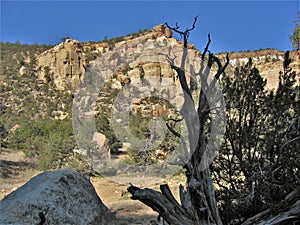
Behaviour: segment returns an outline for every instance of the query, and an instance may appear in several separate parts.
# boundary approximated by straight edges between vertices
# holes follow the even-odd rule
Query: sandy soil
[[[116,213],[116,219],[110,224],[121,225],[133,225],[156,224],[158,214],[150,208],[139,202],[130,199],[130,195],[127,191],[128,185],[117,183],[101,177],[91,177],[91,181],[94,186],[96,191],[106,206]],[[8,194],[24,184],[31,178],[42,171],[37,170],[33,161],[25,158],[23,152],[6,151],[0,153],[0,199],[4,198]],[[180,183],[184,184],[184,176],[177,176],[167,180],[163,183],[168,183],[175,196],[178,198],[178,187]],[[159,189],[159,184],[150,185],[150,188]]]

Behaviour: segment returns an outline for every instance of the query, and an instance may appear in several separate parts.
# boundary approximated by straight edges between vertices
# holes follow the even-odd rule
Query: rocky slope
[[[160,44],[174,48],[174,46],[181,47],[182,43],[172,37],[172,32],[167,28],[162,25],[157,25],[150,30],[139,33],[141,34],[130,35],[100,42],[94,43],[81,43],[75,40],[69,39],[53,48],[46,51],[36,57],[37,61],[36,67],[38,79],[48,82],[52,82],[58,90],[76,89],[81,81],[83,80],[84,74],[88,66],[92,64],[95,59],[104,55],[110,51],[116,51],[125,53],[129,55],[135,52],[142,51],[145,47],[152,48]],[[236,66],[245,64],[250,57],[261,72],[261,75],[268,80],[267,87],[272,88],[277,85],[277,77],[280,70],[282,70],[282,63],[284,59],[284,52],[271,49],[266,50],[260,50],[252,52],[248,51],[244,52],[233,52],[229,54],[231,68],[228,70],[233,70]],[[168,67],[160,68],[153,64],[143,65],[135,64],[128,73],[122,74],[118,74],[118,80],[122,82],[128,82],[128,76],[140,77],[142,75],[151,75],[156,72],[156,76],[163,76],[167,74],[170,76],[174,75],[172,71]],[[299,60],[299,51],[292,51],[291,58],[293,59],[292,68],[298,71],[300,70],[298,62]],[[193,45],[188,45],[197,55],[201,52],[195,49]],[[225,59],[225,54],[219,53],[219,57]],[[21,67],[20,72],[25,71]]]
[[[33,51],[27,50],[28,46],[22,46],[26,50],[15,51],[11,54],[6,54],[7,50],[3,51],[3,57],[1,58],[0,85],[1,94],[0,99],[1,113],[4,106],[10,115],[5,125],[10,133],[14,132],[14,126],[19,128],[17,119],[23,116],[30,119],[43,117],[58,120],[70,119],[72,114],[72,106],[80,84],[86,79],[89,69],[100,65],[115,68],[125,62],[129,61],[112,73],[108,73],[102,83],[106,84],[105,89],[83,98],[79,103],[93,108],[85,115],[110,118],[113,108],[113,103],[116,98],[122,100],[122,96],[130,101],[122,102],[122,112],[142,112],[143,116],[153,117],[174,115],[174,108],[180,108],[182,101],[179,82],[174,71],[165,59],[160,61],[157,52],[148,57],[145,53],[142,59],[139,54],[150,52],[158,47],[161,55],[168,55],[178,64],[181,57],[182,42],[172,37],[172,32],[162,25],[157,25],[150,30],[98,42],[81,43],[72,39],[68,39],[54,47],[50,46],[38,47],[39,50]],[[249,57],[252,57],[254,65],[259,69],[262,76],[267,79],[267,88],[271,89],[277,86],[279,73],[283,68],[284,53],[277,50],[268,49],[251,52],[233,52],[229,54],[230,64],[226,72],[231,74],[237,66],[247,63]],[[292,62],[291,67],[299,73],[299,51],[291,51]],[[160,97],[170,102],[174,107],[166,107],[166,102],[144,100],[142,99],[151,96]],[[190,60],[201,54],[194,46],[188,44]],[[128,120],[121,119],[122,115],[118,114],[115,120],[124,123],[122,127],[128,127]],[[216,55],[225,61],[225,54],[220,53]],[[11,49],[15,46],[7,46]],[[177,54],[175,58],[173,52]]]
[[[21,49],[22,52],[16,52],[12,55],[5,56],[1,61],[3,69],[0,71],[1,89],[0,103],[17,112],[26,110],[26,104],[32,101],[40,103],[36,106],[32,107],[37,109],[32,115],[42,114],[43,116],[47,114],[58,119],[62,119],[68,117],[68,113],[66,109],[70,104],[63,99],[70,100],[68,96],[72,94],[83,80],[87,70],[94,62],[98,58],[112,52],[117,49],[120,54],[125,54],[130,55],[146,48],[152,48],[157,45],[175,48],[181,48],[182,43],[172,37],[172,32],[167,28],[162,25],[158,25],[149,30],[129,35],[99,42],[93,42],[81,43],[75,40],[68,39],[54,47],[46,46],[46,51],[34,53]],[[262,76],[267,79],[267,86],[269,90],[277,86],[278,80],[278,73],[283,69],[282,65],[283,61],[284,52],[268,49],[270,50],[260,50],[252,52],[234,52],[230,53],[230,65],[227,70],[232,72],[236,66],[245,64],[251,56],[254,63],[258,68]],[[130,83],[131,79],[138,79],[142,77],[166,77],[174,79],[175,75],[169,65],[150,62],[133,63],[123,70],[118,71],[113,78],[112,88],[117,89],[121,89],[126,84]],[[291,54],[292,61],[291,65],[293,69],[299,72],[299,51],[292,51]],[[201,54],[193,45],[189,45],[189,49],[197,55]],[[11,66],[4,61],[12,57]],[[225,54],[217,54],[220,58],[225,59]],[[6,75],[15,70],[19,74]],[[51,109],[47,106],[51,103]]]
[[[83,80],[87,69],[95,64],[99,58],[106,58],[108,65],[114,66],[121,63],[119,59],[126,55],[130,56],[149,49],[164,46],[169,49],[181,48],[182,42],[172,38],[172,33],[169,29],[162,25],[157,25],[150,30],[135,34],[95,43],[90,42],[86,43],[81,43],[75,40],[69,39],[62,43],[44,52],[36,57],[36,75],[41,82],[48,84],[57,90],[63,91],[70,90],[74,93],[76,89]],[[139,85],[140,79],[144,78],[154,87],[162,84],[161,81],[164,80],[166,85],[173,83],[178,87],[179,83],[174,72],[168,64],[155,62],[155,56],[143,62],[133,62],[126,66],[118,70],[106,79],[112,79],[111,88],[120,90],[129,83]],[[267,88],[272,89],[276,87],[278,82],[278,74],[283,69],[282,65],[284,58],[284,52],[276,50],[268,49],[251,52],[234,52],[230,53],[230,64],[227,70],[230,74],[234,71],[235,67],[247,63],[249,58],[251,57],[255,66],[258,68],[264,78],[267,79]],[[293,61],[291,65],[294,70],[300,71],[298,62],[299,52],[293,51],[291,57]],[[147,113],[154,115],[160,115],[163,110],[161,106],[151,106],[152,110]],[[189,45],[189,55],[200,55],[200,51],[196,50],[193,45]],[[225,54],[219,53],[218,57],[225,61]],[[61,116],[64,116],[63,110],[57,110]],[[180,59],[180,55],[177,55],[177,59]],[[165,50],[164,54],[169,54]],[[23,66],[20,71],[24,71]],[[178,95],[178,93],[173,93],[173,95]],[[140,102],[135,99],[135,103]]]
[[[247,63],[250,57],[252,58],[254,64],[260,72],[261,76],[267,80],[267,88],[270,90],[277,87],[278,83],[278,75],[280,71],[283,71],[283,66],[284,56],[285,52],[273,49],[266,49],[264,50],[259,50],[251,52],[250,51],[242,52],[233,52],[229,54],[230,60],[230,66],[227,70],[234,70],[235,66],[243,65]],[[300,50],[296,51],[291,51],[290,56],[292,61],[290,65],[291,68],[298,73],[300,72],[300,66],[299,62],[300,56]],[[218,54],[219,57],[224,59],[226,54]]]

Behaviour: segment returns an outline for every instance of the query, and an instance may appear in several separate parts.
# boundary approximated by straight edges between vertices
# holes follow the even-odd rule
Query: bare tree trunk
[[[209,53],[207,62],[205,64],[204,59],[210,43],[210,36],[208,36],[208,42],[202,55],[202,59],[200,69],[196,74],[201,79],[201,88],[197,110],[195,104],[189,85],[188,87],[185,71],[186,71],[185,65],[188,53],[187,44],[188,37],[190,33],[195,27],[197,16],[191,28],[184,31],[180,31],[178,25],[173,28],[166,24],[167,27],[181,35],[184,41],[183,51],[180,67],[172,66],[177,73],[184,95],[184,103],[181,112],[187,126],[189,137],[189,149],[187,149],[187,145],[180,134],[176,132],[170,124],[166,125],[172,133],[181,139],[184,152],[188,152],[190,157],[182,159],[183,163],[182,165],[186,172],[187,182],[187,186],[186,190],[183,186],[179,186],[180,196],[180,203],[175,199],[167,185],[160,185],[160,192],[146,188],[142,189],[131,185],[128,190],[132,195],[132,199],[140,201],[149,206],[160,214],[169,224],[180,225],[197,225],[216,224],[221,225],[222,223],[218,210],[213,186],[209,166],[209,158],[212,157],[207,151],[208,146],[207,141],[206,126],[208,126],[209,118],[212,111],[209,98],[214,94],[216,82],[224,71],[229,62],[228,54],[226,63],[224,67],[218,58]],[[208,76],[213,64],[217,64],[217,71],[212,81],[209,81]],[[216,97],[214,100],[219,101]]]

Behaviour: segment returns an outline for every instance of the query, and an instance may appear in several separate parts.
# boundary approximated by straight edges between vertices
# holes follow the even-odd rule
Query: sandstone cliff
[[[138,34],[132,34],[125,37],[119,37],[95,43],[89,42],[85,43],[81,43],[75,40],[69,39],[49,50],[48,50],[37,56],[37,65],[36,67],[38,78],[44,82],[52,82],[58,90],[75,90],[83,79],[87,67],[92,64],[94,60],[108,52],[112,52],[117,49],[121,53],[129,55],[135,52],[141,51],[146,48],[153,48],[159,45],[182,47],[182,42],[173,38],[171,30],[161,24],[154,27],[150,30],[144,31]],[[282,69],[282,65],[284,58],[284,52],[271,49],[261,50],[251,52],[236,52],[230,53],[230,65],[232,65],[227,69],[233,71],[236,66],[245,64],[251,56],[254,64],[260,71],[262,76],[267,79],[267,87],[270,89],[276,87],[278,74]],[[131,77],[140,77],[144,75],[170,77],[174,76],[173,72],[168,65],[161,65],[150,63],[136,63],[131,65],[128,71],[117,74],[117,80],[123,84],[128,83]],[[290,54],[293,61],[291,65],[294,70],[299,71],[299,51],[294,51]],[[200,52],[194,48],[194,45],[190,44],[187,46],[199,56]],[[225,59],[225,54],[216,54],[221,58]],[[118,83],[114,85],[121,87]]]
[[[53,48],[48,50],[37,56],[37,73],[38,79],[42,80],[45,82],[51,82],[60,90],[70,89],[74,89],[78,86],[84,75],[85,71],[85,63],[86,65],[82,44],[76,40],[68,39],[66,41],[58,45]]]
[[[120,59],[127,57],[137,57],[140,52],[159,47],[164,47],[160,54],[168,55],[170,49],[179,53],[182,47],[182,42],[173,38],[171,30],[161,24],[154,27],[150,30],[144,31],[138,34],[132,34],[125,37],[120,37],[95,43],[90,42],[86,43],[81,43],[75,40],[69,39],[53,48],[48,50],[37,56],[37,66],[36,66],[38,78],[44,82],[52,84],[57,90],[71,90],[74,94],[79,85],[84,79],[87,69],[95,64],[100,57],[105,61],[105,66],[116,66],[121,64]],[[141,102],[144,96],[151,96],[157,92],[159,86],[164,96],[159,96],[169,100],[177,107],[180,107],[182,99],[180,97],[180,85],[175,72],[168,63],[165,63],[156,61],[157,54],[143,60],[135,60],[129,59],[130,63],[116,70],[112,76],[106,78],[105,82],[111,81],[111,89],[123,90],[126,85],[131,84],[129,89],[122,91],[126,98],[132,100],[128,104],[122,103],[125,110],[126,109],[135,111],[142,110],[144,115],[159,115],[171,113],[170,110],[166,110],[163,104],[151,104],[147,106]],[[258,68],[263,78],[267,79],[267,88],[272,89],[276,87],[278,83],[278,73],[283,70],[284,52],[276,50],[268,49],[251,52],[233,52],[229,54],[230,60],[230,64],[227,69],[227,72],[232,73],[238,65],[242,65],[248,62],[249,58],[251,57],[255,66]],[[293,51],[291,55],[292,60],[291,67],[299,73],[299,51]],[[190,57],[200,56],[200,51],[190,44],[188,45]],[[130,99],[129,93],[137,86],[140,90]],[[175,63],[178,63],[181,58],[181,54],[176,52]],[[225,60],[225,54],[216,54],[221,60]],[[94,115],[100,112],[95,110]],[[111,105],[107,105],[104,107],[111,107]],[[190,77],[187,78],[189,84]]]
[[[262,77],[268,81],[266,85],[269,90],[276,88],[278,84],[278,76],[280,71],[283,71],[283,67],[284,57],[285,52],[273,49],[267,49],[263,50],[240,52],[233,52],[229,54],[230,60],[230,64],[227,70],[232,72],[237,66],[246,64],[249,60],[250,56],[252,58],[252,62],[257,68],[259,70]],[[298,73],[300,72],[299,60],[300,58],[300,50],[296,51],[291,51],[290,58],[292,61],[290,65],[291,68]],[[225,54],[221,53],[217,56],[225,60]]]
[[[129,55],[134,52],[144,49],[145,47],[154,48],[156,45],[163,44],[167,46],[181,46],[181,42],[173,38],[170,30],[162,25],[154,26],[152,30],[146,31],[138,35],[130,35],[120,38],[117,42],[107,41],[96,43],[81,43],[75,40],[69,39],[51,49],[44,52],[37,57],[37,63],[36,68],[39,81],[40,80],[47,83],[52,82],[58,90],[66,90],[68,89],[75,90],[83,79],[87,65],[93,64],[93,60],[107,52],[112,51],[116,49],[120,52],[125,53]],[[121,82],[126,82],[125,80],[131,75],[139,77],[143,74],[154,76],[159,76],[158,72],[166,76],[172,76],[173,73],[171,69],[163,65],[159,66],[145,63],[144,65],[138,64],[131,66],[132,71],[127,74],[118,74],[118,80]],[[189,45],[189,48],[194,49],[194,45]]]

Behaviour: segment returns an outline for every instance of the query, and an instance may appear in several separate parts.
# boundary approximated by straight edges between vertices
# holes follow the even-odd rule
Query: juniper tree
[[[185,170],[185,174],[187,179],[186,190],[181,184],[179,188],[180,194],[180,204],[175,198],[171,192],[167,184],[160,185],[160,192],[146,188],[142,189],[135,186],[131,186],[127,189],[132,195],[132,199],[141,201],[156,211],[170,224],[178,225],[201,224],[222,224],[219,214],[209,167],[209,157],[207,151],[209,135],[207,131],[210,129],[212,114],[217,112],[212,107],[210,97],[216,89],[217,82],[229,62],[229,58],[227,54],[225,66],[223,66],[220,59],[209,51],[209,47],[211,40],[209,34],[207,44],[201,56],[200,69],[194,72],[196,78],[200,80],[201,88],[199,95],[195,98],[192,93],[194,86],[189,85],[187,81],[187,72],[186,63],[188,55],[188,40],[190,33],[194,30],[197,19],[196,17],[191,27],[182,31],[178,25],[171,27],[166,23],[165,25],[174,32],[182,36],[183,40],[183,47],[180,66],[175,66],[170,58],[171,66],[176,72],[183,92],[184,102],[180,112],[186,124],[188,132],[188,143],[184,143],[183,136],[174,129],[171,123],[166,123],[169,130],[182,141],[181,145],[184,152],[189,152],[191,157],[182,166]],[[212,80],[208,77],[214,65],[216,69]],[[217,96],[214,100],[219,103],[220,100]]]

